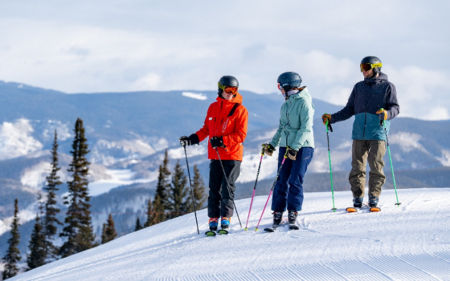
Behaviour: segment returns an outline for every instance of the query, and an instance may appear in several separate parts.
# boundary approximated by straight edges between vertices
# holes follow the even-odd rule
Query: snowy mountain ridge
[[[370,280],[450,280],[450,200],[450,188],[428,189],[399,190],[400,207],[395,205],[395,194],[393,190],[384,190],[380,199],[381,213],[370,213],[366,208],[355,214],[346,214],[345,209],[351,202],[351,192],[335,192],[337,212],[332,212],[331,193],[306,193],[303,208],[297,220],[300,231],[289,231],[287,226],[282,226],[274,233],[266,233],[262,230],[271,224],[270,209],[266,210],[258,232],[254,231],[267,197],[256,197],[249,221],[249,232],[240,228],[237,218],[233,217],[231,233],[227,236],[206,237],[203,233],[207,230],[207,217],[206,210],[199,211],[200,235],[196,231],[194,215],[190,214],[126,235],[108,243],[19,275],[11,280],[178,280]],[[245,226],[250,199],[236,201],[242,222]]]
[[[58,130],[60,144],[61,176],[64,183],[68,178],[67,167],[71,159],[69,153],[72,140],[72,126],[77,117],[83,118],[90,149],[90,191],[92,195],[94,228],[99,236],[104,217],[111,211],[119,229],[120,236],[133,230],[136,217],[145,218],[146,199],[152,198],[158,169],[163,159],[164,150],[168,149],[171,169],[178,159],[184,167],[184,151],[179,147],[178,136],[191,134],[200,128],[204,120],[204,115],[209,105],[218,95],[213,91],[191,91],[71,94],[37,88],[17,83],[0,82],[0,135],[2,140],[0,144],[0,254],[4,254],[13,204],[12,198],[19,198],[23,238],[20,245],[21,251],[25,253],[36,208],[36,196],[43,186],[48,172],[50,158],[49,152],[54,130]],[[450,144],[441,140],[450,139],[450,132],[442,129],[449,121],[425,121],[408,118],[396,118],[392,123],[390,139],[395,171],[450,167]],[[263,95],[242,91],[245,105],[249,111],[249,130],[245,144],[245,152],[239,184],[238,193],[247,195],[255,178],[262,143],[270,140],[278,123],[279,108],[283,101],[280,95],[271,94]],[[327,146],[325,129],[320,120],[321,113],[338,111],[341,107],[318,100],[314,100],[316,110],[314,132],[316,146],[314,158],[308,169],[308,175],[320,173],[321,180],[306,181],[305,190],[323,191],[329,188]],[[334,173],[347,173],[351,155],[351,134],[352,120],[334,125],[334,132],[330,134],[331,155]],[[209,176],[206,141],[199,146],[187,147],[190,166],[197,164],[206,184]],[[264,157],[259,178],[261,183],[273,179],[276,169],[276,157]],[[335,188],[342,189],[348,188],[347,180],[335,182]],[[440,186],[422,180],[413,186]],[[59,196],[67,191],[63,184]],[[60,206],[64,215],[66,206]],[[422,177],[432,177],[425,172]]]

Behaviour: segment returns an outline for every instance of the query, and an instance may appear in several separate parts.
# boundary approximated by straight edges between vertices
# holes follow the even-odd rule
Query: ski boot
[[[205,235],[210,236],[216,236],[215,230],[216,231],[217,231],[218,223],[218,218],[210,218],[209,221],[209,226],[210,230],[205,233]]]
[[[221,222],[221,229],[217,232],[220,234],[228,234],[229,232],[231,220],[231,217],[222,217]]]
[[[288,211],[288,217],[289,225],[289,229],[294,230],[299,230],[299,227],[295,224],[296,222],[297,217],[298,213],[297,211]]]
[[[265,228],[264,230],[268,232],[274,232],[276,229],[280,224],[282,220],[282,218],[283,212],[273,212],[273,223],[272,227]]]
[[[369,196],[369,202],[370,212],[378,212],[382,210],[378,207],[377,206],[379,199],[380,198],[370,195]]]
[[[353,207],[349,207],[345,210],[350,213],[357,212],[357,209],[360,209],[362,207],[363,201],[363,197],[357,197],[353,198]]]

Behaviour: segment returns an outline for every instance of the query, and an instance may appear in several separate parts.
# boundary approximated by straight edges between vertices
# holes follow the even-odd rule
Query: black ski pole
[[[222,169],[224,176],[225,179],[227,184],[227,189],[230,196],[231,198],[231,190],[229,186],[229,184],[226,173],[221,160],[217,147],[214,148],[216,152]],[[242,225],[239,216],[238,211],[235,204],[234,199],[234,197],[232,200],[234,208],[236,211],[237,216],[241,227],[242,229]]]
[[[196,207],[194,194],[191,181],[190,172],[189,167],[187,154],[186,150],[186,146],[182,146],[184,147],[185,156],[187,167],[189,180],[191,192],[191,195],[194,208],[194,211],[196,222],[198,234],[200,234],[199,232],[199,228],[196,211]]]

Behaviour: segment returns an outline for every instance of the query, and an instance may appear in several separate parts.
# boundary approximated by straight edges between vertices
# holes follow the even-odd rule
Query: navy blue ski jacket
[[[346,120],[355,115],[355,119],[353,125],[352,140],[386,140],[384,129],[380,125],[380,120],[376,111],[383,107],[388,113],[388,120],[385,121],[387,131],[389,133],[390,121],[399,114],[399,106],[395,86],[389,81],[386,74],[381,73],[377,78],[367,78],[357,83],[354,87],[347,104],[343,109],[336,113],[331,115],[331,124]]]

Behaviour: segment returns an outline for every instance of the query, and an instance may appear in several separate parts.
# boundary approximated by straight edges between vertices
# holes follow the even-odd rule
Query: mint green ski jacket
[[[270,143],[274,147],[280,146],[281,147],[286,147],[288,146],[297,151],[303,147],[310,147],[314,148],[313,123],[314,107],[311,96],[306,87],[298,93],[290,96],[289,97],[282,106],[280,112],[280,120],[279,127]]]

